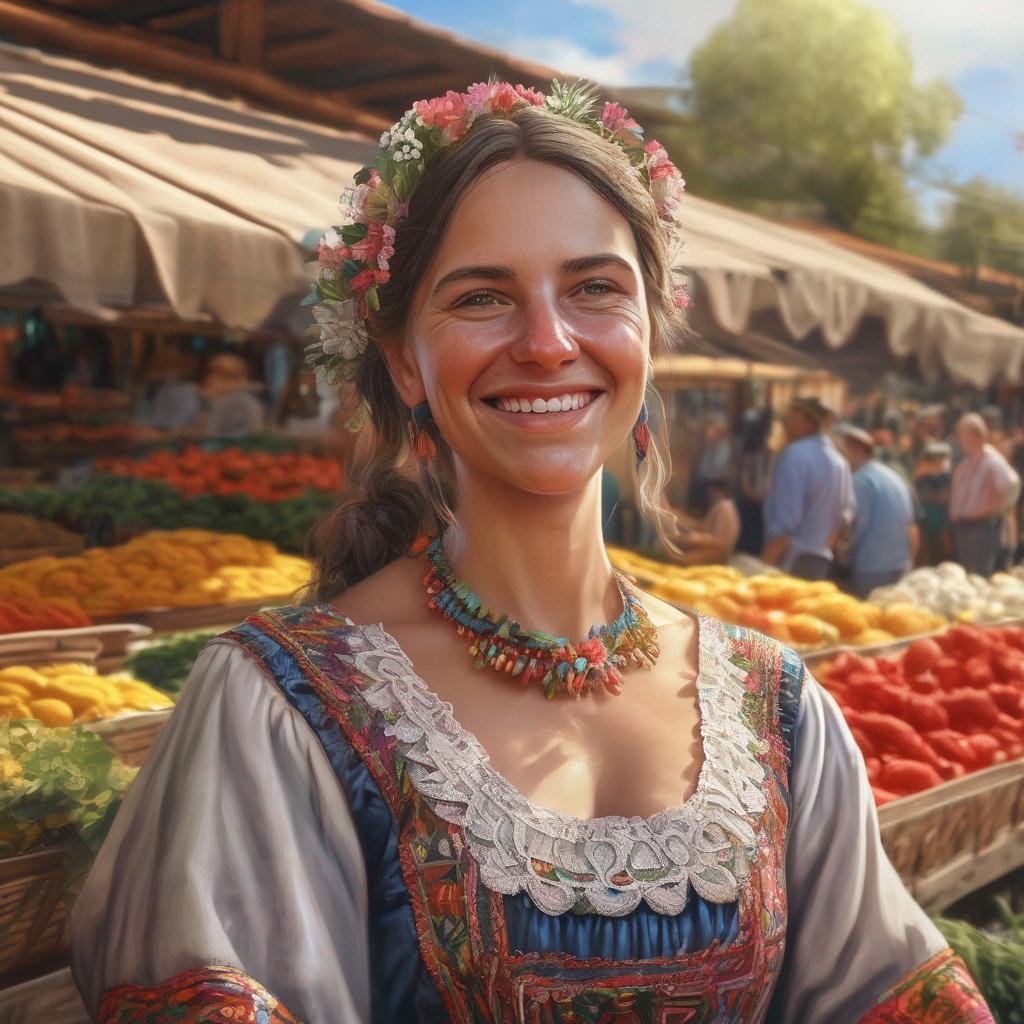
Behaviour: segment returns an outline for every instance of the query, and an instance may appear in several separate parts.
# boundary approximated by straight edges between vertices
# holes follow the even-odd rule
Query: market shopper
[[[257,395],[262,386],[250,377],[248,368],[243,358],[233,353],[222,353],[213,358],[202,390],[208,403],[205,418],[205,432],[209,437],[237,440],[257,433],[264,428],[266,419],[266,408]]]
[[[764,533],[763,504],[769,486],[773,454],[769,446],[769,438],[775,421],[771,410],[751,410],[745,418],[739,448],[736,491],[736,502],[741,524],[741,532],[736,546],[739,551],[759,556],[763,547]]]
[[[672,555],[673,560],[680,564],[691,565],[726,563],[735,551],[741,528],[739,513],[731,495],[731,485],[727,478],[706,479],[707,509],[702,518],[696,518],[677,512],[676,517],[682,528],[678,543],[681,551]]]
[[[913,483],[919,511],[919,527],[920,543],[917,559],[918,565],[934,567],[950,557],[949,523],[949,503],[951,476],[951,445],[940,441],[930,441],[922,447],[913,472]]]
[[[637,125],[611,103],[591,117],[578,87],[556,87],[547,101],[533,91],[495,82],[424,103],[382,138],[377,169],[362,172],[351,198],[353,224],[325,236],[321,251],[321,354],[365,400],[378,439],[352,493],[319,529],[315,603],[258,614],[207,647],[185,686],[175,714],[128,795],[73,913],[72,967],[89,1009],[107,1020],[236,1019],[332,1024],[355,1022],[668,1021],[884,1022],[919,1007],[921,1018],[990,1024],[992,1018],[961,963],[900,882],[883,852],[864,764],[836,706],[791,650],[765,637],[669,607],[612,570],[600,534],[601,465],[631,437],[647,507],[661,509],[659,440],[650,436],[644,402],[651,357],[667,343],[674,313],[666,236],[682,181],[660,146],[639,146]],[[365,264],[358,276],[332,273],[340,258]]]
[[[804,579],[819,580],[827,576],[833,560],[833,549],[840,532],[853,521],[854,505],[850,468],[824,430],[835,414],[814,396],[795,398],[787,410],[784,424],[788,442],[776,459],[764,507],[765,541],[762,559]]]
[[[964,455],[952,472],[950,491],[950,525],[956,560],[969,571],[988,577],[995,571],[997,555],[1003,540],[1004,520],[1011,515],[1020,492],[1020,478],[1013,468],[989,441],[989,429],[983,418],[974,412],[960,416],[955,429],[955,438]]]
[[[853,425],[843,425],[835,430],[843,454],[851,468],[856,511],[849,538],[849,565],[854,593],[863,600],[877,587],[893,584],[910,571],[918,548],[919,536],[915,506],[909,487],[900,475],[875,457],[875,443],[871,434]]]

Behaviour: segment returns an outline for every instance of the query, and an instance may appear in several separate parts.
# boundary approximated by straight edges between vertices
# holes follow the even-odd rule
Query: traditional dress
[[[580,819],[536,806],[491,767],[485,751],[419,677],[396,641],[379,626],[358,626],[328,606],[284,608],[255,616],[206,647],[183,691],[179,706],[130,792],[76,906],[73,922],[72,968],[88,1009],[103,1023],[240,1021],[318,1024],[465,1022],[505,1024],[669,1024],[727,1022],[982,1024],[993,1019],[964,968],[902,885],[883,852],[863,762],[838,710],[791,650],[759,634],[700,617],[697,687],[705,758],[695,793],[680,807],[651,817]]]

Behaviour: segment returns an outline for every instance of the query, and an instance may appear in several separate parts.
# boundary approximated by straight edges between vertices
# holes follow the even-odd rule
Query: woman
[[[958,960],[899,883],[882,852],[863,764],[834,704],[808,678],[794,653],[759,635],[679,612],[614,574],[601,542],[600,467],[632,433],[648,501],[657,502],[660,474],[642,408],[652,349],[665,345],[673,311],[665,231],[681,181],[662,150],[612,104],[597,118],[586,93],[556,85],[550,97],[496,82],[418,105],[382,139],[377,169],[358,175],[353,224],[326,235],[321,255],[321,349],[364,398],[378,439],[354,493],[318,531],[317,606],[262,613],[207,647],[173,717],[128,797],[75,911],[72,961],[86,1003],[102,1020],[229,1019],[322,1022],[801,1021],[992,1020]],[[444,529],[438,540],[417,543],[427,505]],[[420,482],[401,470],[412,450]]]

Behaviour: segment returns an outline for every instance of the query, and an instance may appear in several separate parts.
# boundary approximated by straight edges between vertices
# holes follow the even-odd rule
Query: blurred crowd
[[[686,564],[726,560],[736,552],[751,554],[789,573],[808,579],[836,578],[860,597],[899,579],[914,567],[952,560],[985,577],[1024,558],[1020,477],[1024,474],[1024,425],[1008,431],[1000,407],[968,413],[954,406],[934,405],[900,413],[866,402],[847,408],[845,420],[815,397],[798,397],[790,403],[777,422],[770,411],[750,411],[737,434],[731,434],[724,416],[708,419],[690,479],[689,505],[698,515],[682,513],[678,560]]]

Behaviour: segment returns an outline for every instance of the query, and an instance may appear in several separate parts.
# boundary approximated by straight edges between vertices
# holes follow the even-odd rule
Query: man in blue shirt
[[[908,486],[901,476],[874,457],[874,439],[865,431],[853,426],[842,426],[835,431],[840,440],[841,450],[851,466],[856,508],[850,547],[850,564],[853,591],[863,600],[876,587],[895,583],[911,569],[919,538],[914,501]]]
[[[823,431],[834,414],[815,397],[798,397],[790,404],[783,421],[789,443],[779,454],[772,472],[770,487],[764,503],[765,541],[762,557],[764,561],[805,579],[818,580],[826,577],[833,560],[833,548],[838,535],[853,520],[854,500],[849,466]]]

